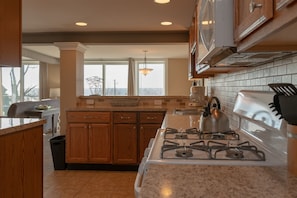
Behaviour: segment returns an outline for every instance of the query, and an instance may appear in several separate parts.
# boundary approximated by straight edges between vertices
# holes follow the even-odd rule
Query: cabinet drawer
[[[111,119],[110,119],[111,117],[110,112],[67,112],[67,121],[70,122],[76,122],[93,123],[109,123]]]
[[[137,112],[114,112],[114,123],[136,123],[137,121]]]
[[[140,112],[140,123],[162,123],[164,117],[164,113],[162,112]]]

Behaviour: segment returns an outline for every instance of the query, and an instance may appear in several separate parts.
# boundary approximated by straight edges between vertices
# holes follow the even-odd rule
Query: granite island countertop
[[[19,131],[31,128],[42,125],[46,122],[44,119],[32,118],[8,118],[4,117],[6,118],[0,118],[0,136],[5,135],[10,133],[14,133]]]
[[[297,197],[297,178],[289,173],[286,165],[282,166],[240,166],[236,165],[232,166],[226,165],[210,165],[154,164],[150,164],[144,176],[141,187],[140,196],[143,198],[193,198],[200,197],[207,198],[218,197],[222,198],[261,197],[269,198],[274,197],[278,198],[283,197],[289,198]],[[180,129],[186,129],[190,127],[195,127],[199,126],[199,116],[187,115],[178,115],[170,113],[167,113],[163,121],[162,128],[170,127]]]
[[[222,198],[239,198],[243,197],[248,198],[252,197],[271,198],[290,198],[297,197],[297,178],[288,173],[286,167],[246,166],[228,166],[206,165],[172,165],[150,164],[149,168],[143,181],[140,194],[142,198],[196,198],[200,197],[207,198],[211,198],[215,197]]]

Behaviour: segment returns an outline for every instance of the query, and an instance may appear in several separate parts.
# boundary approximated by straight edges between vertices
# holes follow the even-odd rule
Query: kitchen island
[[[0,175],[1,179],[0,192],[0,197],[43,197],[43,125],[45,120],[29,118],[0,118]]]
[[[186,198],[195,198],[197,197],[210,198],[214,197],[225,198],[255,197],[280,198],[284,197],[289,198],[297,197],[297,191],[296,187],[297,183],[297,177],[291,176],[287,171],[286,167],[269,167],[263,166],[259,167],[251,166],[228,166],[206,165],[164,165],[150,164],[150,166],[143,181],[141,189],[141,198],[148,198],[156,197],[161,198],[177,198],[181,197]]]
[[[297,178],[289,173],[286,165],[276,166],[234,165],[220,165],[215,163],[211,164],[190,164],[150,163],[147,167],[141,184],[140,197],[145,198],[152,197],[169,198],[181,197],[185,198],[206,197],[218,197],[222,198],[227,197],[235,198],[240,197],[288,197],[297,197]],[[199,116],[183,115],[178,115],[167,113],[162,124],[162,128],[170,127],[182,130],[199,125]]]

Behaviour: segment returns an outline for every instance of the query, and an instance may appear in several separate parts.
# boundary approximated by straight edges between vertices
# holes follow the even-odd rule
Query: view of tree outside
[[[118,96],[124,96],[128,95],[128,64],[122,64],[110,63],[106,62],[101,64],[84,64],[84,96],[93,95]],[[133,83],[137,86],[137,90],[138,95],[143,96],[160,96],[165,95],[165,61],[157,61],[153,62],[147,62],[147,67],[153,69],[152,72],[145,76],[139,73],[137,69],[145,67],[143,62],[137,63],[136,68],[136,73],[137,81]]]
[[[102,64],[84,64],[84,95],[88,96],[89,95],[106,95],[110,96],[117,95],[127,95],[128,73],[128,64],[117,64],[106,63]]]
[[[8,109],[11,104],[16,102],[25,101],[30,101],[39,100],[39,65],[35,65],[27,64],[21,68],[17,67],[4,67],[0,68],[1,70],[2,80],[1,85],[2,83],[2,105],[1,109],[2,115],[6,115]],[[24,76],[24,79],[19,77]]]

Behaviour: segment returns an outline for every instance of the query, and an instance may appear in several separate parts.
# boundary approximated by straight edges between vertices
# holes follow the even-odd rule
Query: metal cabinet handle
[[[121,116],[120,119],[122,120],[126,119],[125,120],[131,119],[131,117],[130,116],[124,117],[126,116]]]
[[[156,117],[149,117],[149,116],[145,118],[148,120],[153,120],[158,118]]]
[[[257,8],[263,8],[261,7],[264,5],[260,4],[257,3],[253,1],[255,0],[251,0],[249,5],[249,9],[250,13],[255,12],[253,11]]]

